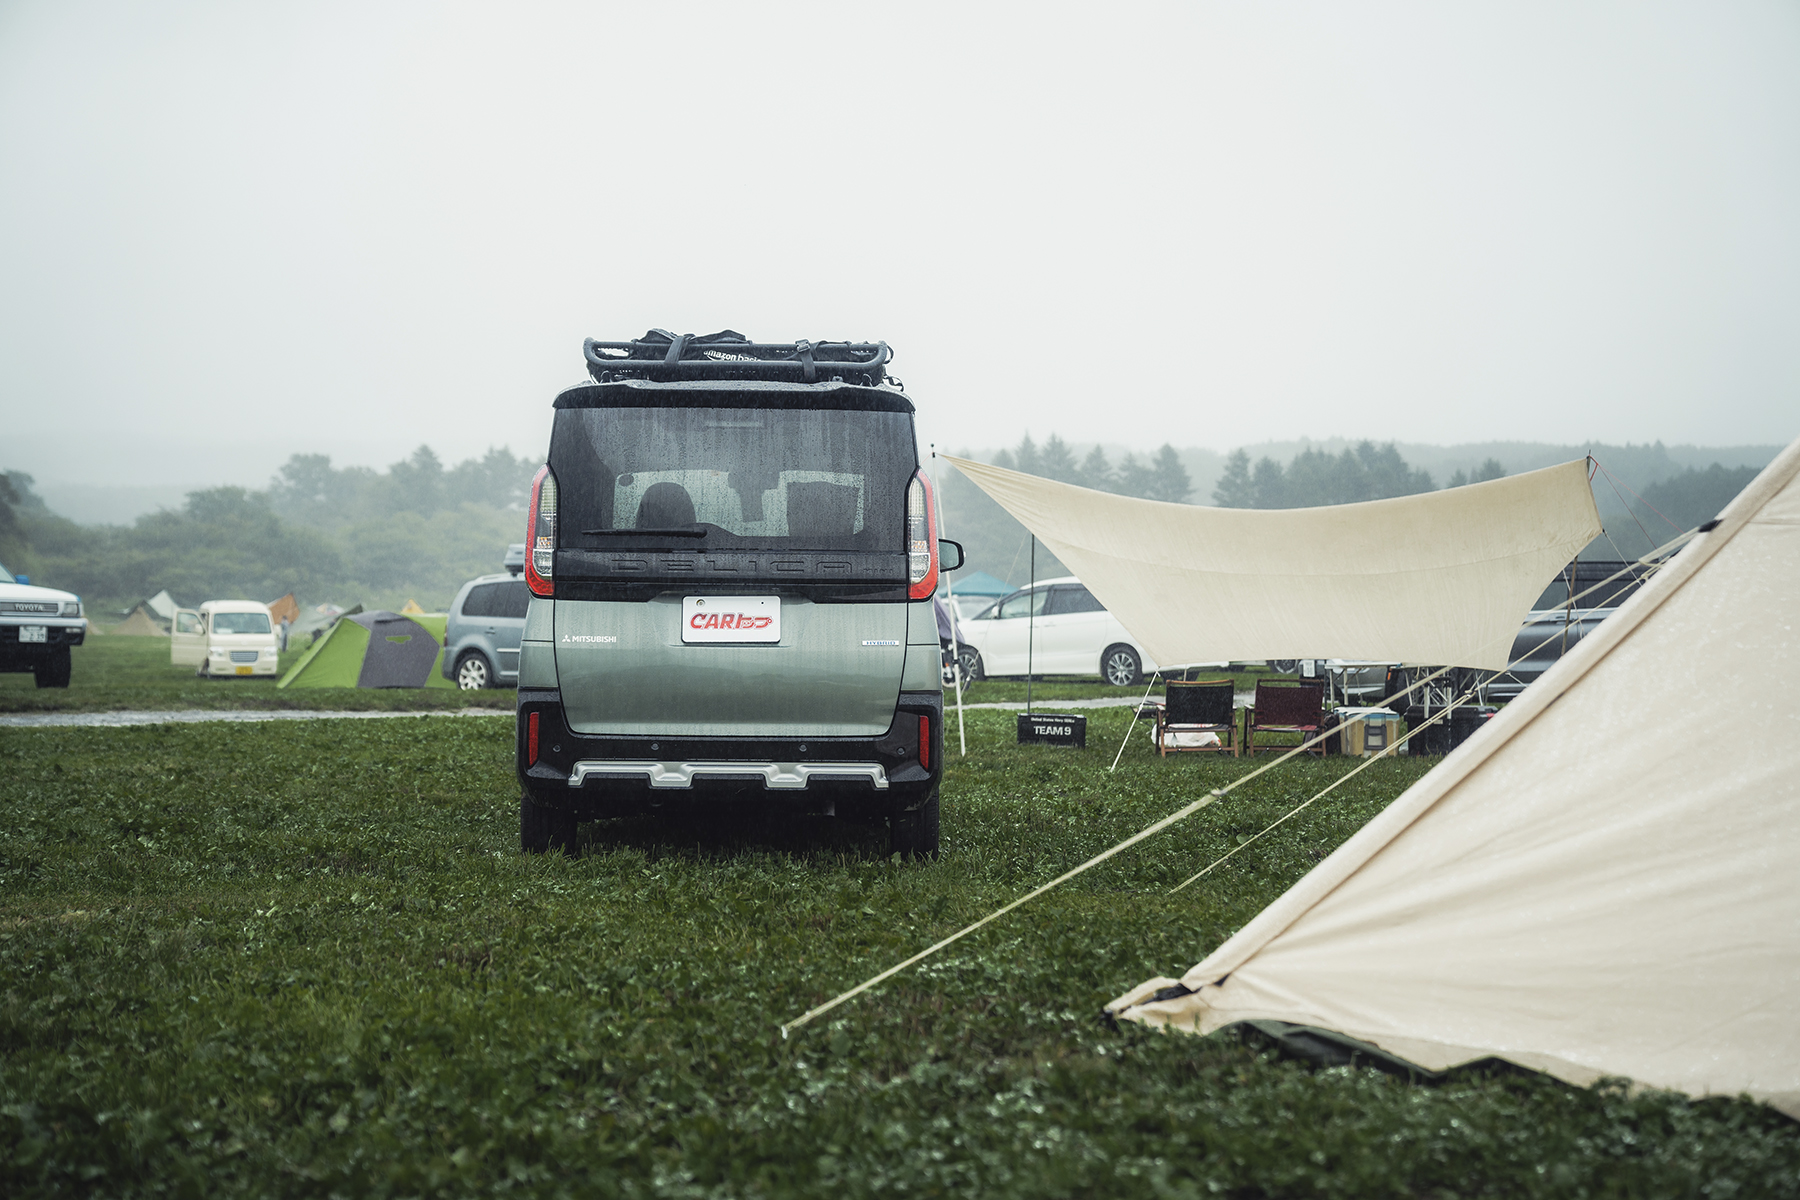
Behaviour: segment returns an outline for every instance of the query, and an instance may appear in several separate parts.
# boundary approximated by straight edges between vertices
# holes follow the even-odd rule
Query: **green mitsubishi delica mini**
[[[532,596],[520,651],[516,748],[523,849],[573,851],[578,821],[636,813],[683,799],[774,806],[887,822],[894,851],[929,856],[938,852],[943,703],[938,632],[931,604],[941,562],[930,484],[918,461],[911,403],[884,369],[892,355],[885,343],[754,343],[731,331],[703,337],[652,331],[634,342],[586,342],[590,381],[558,395],[548,458],[532,485],[525,576]],[[947,540],[945,571],[961,565],[962,548]]]

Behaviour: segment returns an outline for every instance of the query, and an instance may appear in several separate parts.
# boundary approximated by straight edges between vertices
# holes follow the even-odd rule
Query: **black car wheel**
[[[455,672],[455,681],[461,690],[477,690],[492,686],[493,673],[485,657],[479,653],[471,652],[466,654],[458,661]]]
[[[570,857],[577,855],[576,831],[577,820],[574,814],[565,810],[549,808],[535,804],[528,794],[520,798],[520,835],[522,852],[529,854],[543,854],[556,850]]]
[[[1101,662],[1101,675],[1108,684],[1121,687],[1132,686],[1142,681],[1141,662],[1137,653],[1128,646],[1116,645],[1106,649]]]
[[[940,846],[940,802],[938,789],[934,788],[925,802],[918,808],[909,812],[896,812],[889,817],[891,852],[900,854],[904,858],[936,859]]]
[[[45,658],[36,663],[33,669],[35,685],[39,688],[67,688],[70,683],[72,671],[71,652],[67,646],[53,651]]]
[[[963,646],[958,656],[958,661],[964,684],[980,681],[985,678],[980,653],[971,647]]]

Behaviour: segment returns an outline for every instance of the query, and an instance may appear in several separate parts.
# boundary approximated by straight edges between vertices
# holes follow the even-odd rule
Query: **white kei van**
[[[176,609],[171,638],[171,663],[178,666],[192,666],[201,677],[274,676],[278,665],[278,641],[267,605],[253,601],[226,600],[205,602],[196,610]]]

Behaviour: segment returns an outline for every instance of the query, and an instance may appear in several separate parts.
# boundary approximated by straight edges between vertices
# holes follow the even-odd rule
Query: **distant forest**
[[[142,515],[129,525],[84,525],[59,516],[44,503],[25,472],[0,473],[0,559],[9,569],[85,596],[99,618],[165,588],[182,604],[232,596],[268,600],[293,590],[307,605],[326,600],[393,608],[413,598],[429,609],[442,609],[465,579],[499,569],[505,546],[523,539],[523,505],[535,463],[501,448],[450,466],[424,445],[384,470],[334,466],[325,455],[293,455],[263,490],[223,487],[191,491],[180,508]],[[1077,451],[1055,434],[1040,443],[1026,435],[1016,446],[971,457],[1098,490],[1176,503],[1202,503],[1189,469],[1200,454],[1210,455],[1208,499],[1220,506],[1277,508],[1344,503],[1430,491],[1437,483],[1392,443],[1303,444],[1283,461],[1241,449],[1225,456],[1164,445],[1153,453],[1108,455],[1100,445]],[[1596,497],[1609,532],[1602,552],[1635,555],[1714,516],[1760,469],[1754,465],[1681,467],[1658,445],[1593,448],[1610,469],[1595,476]],[[1033,575],[1034,546],[1023,528],[958,471],[935,463],[948,535],[966,544],[970,566],[1017,585]],[[1444,486],[1460,486],[1580,456],[1581,448],[1518,443],[1506,451],[1525,460],[1516,466],[1492,456],[1450,472]],[[1036,578],[1068,573],[1041,545],[1035,547]],[[1457,461],[1459,448],[1421,447],[1441,460]],[[1774,448],[1725,448],[1766,461]],[[1680,448],[1690,460],[1704,449]],[[1478,461],[1461,448],[1461,463]]]
[[[93,607],[123,607],[166,588],[183,605],[226,596],[270,600],[292,590],[306,603],[330,601],[396,608],[413,598],[429,609],[446,607],[463,580],[499,570],[506,545],[524,540],[524,497],[537,464],[499,448],[447,468],[428,446],[383,471],[360,467],[334,468],[325,455],[293,455],[264,490],[222,487],[190,492],[182,508],[146,514],[127,526],[84,526],[53,514],[33,490],[31,476],[16,471],[0,477],[0,559],[12,570],[85,596]]]
[[[1116,468],[1110,463],[1102,447],[1095,446],[1079,463],[1066,443],[1052,434],[1040,448],[1027,433],[1016,448],[1000,451],[991,459],[994,465],[1066,483],[1129,496],[1173,502],[1186,502],[1193,490],[1190,477],[1173,445],[1165,444],[1145,461],[1127,452]]]

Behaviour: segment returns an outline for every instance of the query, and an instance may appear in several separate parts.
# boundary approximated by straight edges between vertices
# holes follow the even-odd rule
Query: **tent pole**
[[[960,627],[959,614],[955,602],[953,584],[946,574],[945,586],[948,599],[947,606],[950,613],[953,660],[952,667],[957,707],[960,756],[966,757],[966,732],[964,723],[963,686],[960,665]],[[934,477],[934,492],[937,499],[939,529],[944,529],[944,504],[942,483]],[[935,443],[931,443],[931,453],[935,464],[936,457]]]
[[[1034,626],[1036,594],[1035,589],[1035,534],[1030,534],[1029,585],[1030,594],[1027,601],[1028,625],[1027,698],[1027,706],[1025,711],[1029,715],[1032,711],[1032,683],[1034,660]]]

